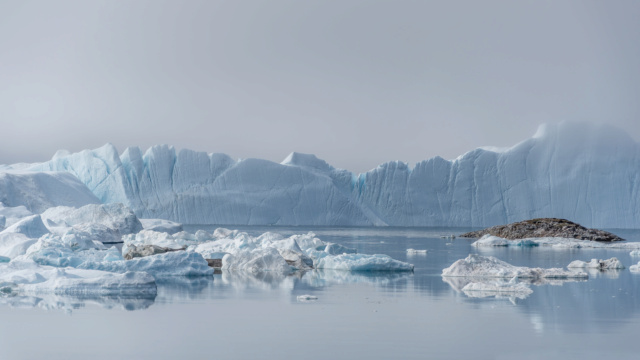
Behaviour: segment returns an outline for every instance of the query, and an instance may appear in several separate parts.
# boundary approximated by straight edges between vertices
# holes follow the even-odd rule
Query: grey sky
[[[112,142],[121,152],[128,146],[148,147],[160,143],[209,152],[225,152],[235,158],[258,157],[280,162],[291,151],[314,153],[335,166],[362,172],[390,159],[413,162],[439,155],[450,159],[481,145],[508,146],[533,135],[539,123],[566,120],[588,120],[615,124],[640,140],[640,43],[640,1],[375,1],[371,0],[307,1],[194,1],[8,1],[0,1],[0,163],[47,160],[60,148],[76,151]]]

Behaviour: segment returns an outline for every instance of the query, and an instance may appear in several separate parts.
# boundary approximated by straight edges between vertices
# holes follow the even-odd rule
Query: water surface
[[[244,227],[252,236],[271,230],[286,235],[314,231],[320,239],[356,248],[362,253],[381,253],[415,264],[415,273],[377,274],[315,271],[287,276],[272,274],[221,273],[209,278],[159,280],[156,298],[0,298],[0,359],[185,359],[189,358],[264,359],[292,358],[315,359],[365,358],[370,359],[599,359],[603,358],[636,359],[640,349],[636,339],[640,329],[640,275],[627,271],[591,272],[589,280],[532,285],[533,293],[524,299],[505,297],[472,298],[461,292],[456,281],[446,281],[440,276],[442,269],[471,253],[494,256],[515,265],[538,267],[564,267],[574,260],[617,257],[627,266],[640,262],[625,250],[522,248],[475,249],[470,239],[442,239],[442,235],[458,234],[469,229],[431,228],[316,228]],[[631,241],[640,241],[640,230],[613,230]],[[406,248],[427,249],[427,255],[407,255]],[[317,295],[317,301],[298,302],[297,295]]]

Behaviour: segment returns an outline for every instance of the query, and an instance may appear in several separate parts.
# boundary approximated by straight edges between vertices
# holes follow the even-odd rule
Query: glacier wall
[[[25,206],[30,212],[40,213],[53,206],[65,206],[80,207],[89,204],[99,204],[100,202],[86,186],[75,177],[65,172],[37,172],[17,170],[0,170],[0,208],[9,207]]]
[[[129,206],[142,218],[163,218],[189,224],[266,225],[326,225],[459,226],[491,226],[537,217],[562,217],[593,227],[618,228],[640,228],[640,145],[620,129],[587,123],[564,122],[556,125],[543,125],[533,137],[507,149],[478,148],[450,161],[437,157],[418,163],[412,168],[402,162],[385,163],[366,173],[358,174],[335,168],[312,155],[293,153],[280,164],[260,159],[234,160],[223,154],[209,154],[187,150],[178,151],[168,146],[154,146],[144,153],[138,148],[128,148],[120,155],[111,144],[73,154],[59,153],[50,161],[29,167],[29,171],[60,171],[72,173],[103,203],[122,202]]]

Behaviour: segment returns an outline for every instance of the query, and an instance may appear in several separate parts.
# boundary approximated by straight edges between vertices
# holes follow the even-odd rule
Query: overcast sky
[[[451,159],[480,145],[509,146],[533,135],[539,124],[570,119],[612,123],[640,140],[640,1],[440,1],[309,0],[227,1],[139,1],[44,1],[0,0],[0,163],[45,161],[59,149],[77,151],[111,142],[121,151],[130,146],[165,144],[207,152],[224,152],[235,158],[258,157],[280,162],[292,151],[314,153],[334,166],[360,172],[392,159],[412,163],[438,155]]]

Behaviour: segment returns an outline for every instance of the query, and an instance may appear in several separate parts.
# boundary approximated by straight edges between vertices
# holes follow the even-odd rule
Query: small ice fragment
[[[624,269],[624,265],[616,258],[614,257],[607,260],[593,259],[589,262],[582,261],[576,260],[570,263],[567,267],[570,268],[584,268],[605,270],[614,269]]]
[[[630,256],[639,257],[640,257],[640,250],[634,250],[630,252]]]
[[[427,250],[425,249],[414,249],[410,248],[406,250],[407,254],[427,254]]]
[[[309,295],[299,295],[301,296],[297,296],[297,300],[301,302],[306,302],[319,300],[317,296]]]

